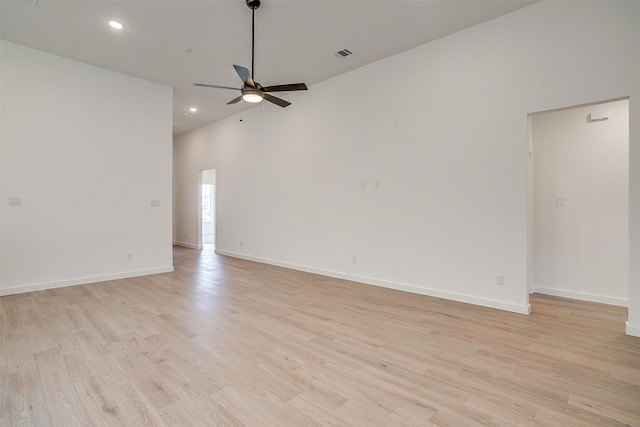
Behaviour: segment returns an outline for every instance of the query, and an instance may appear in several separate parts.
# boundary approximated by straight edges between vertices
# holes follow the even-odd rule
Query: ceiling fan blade
[[[236,88],[224,86],[214,85],[207,84],[193,83],[194,86],[206,87],[223,89],[236,90],[240,90],[240,88]]]
[[[264,92],[273,92],[294,91],[307,90],[307,87],[305,83],[295,83],[291,84],[275,85],[262,88]]]
[[[233,66],[235,69],[238,75],[245,85],[252,86],[250,87],[255,87],[255,84],[248,69],[244,67],[240,66],[234,64]]]
[[[242,95],[241,95],[237,97],[227,103],[227,105],[234,104],[238,102],[242,99]]]
[[[282,99],[276,97],[265,93],[263,95],[264,99],[281,107],[286,107],[290,105],[291,105],[291,103]]]

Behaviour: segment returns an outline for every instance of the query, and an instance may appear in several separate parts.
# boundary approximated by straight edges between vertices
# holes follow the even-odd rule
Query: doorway
[[[619,99],[611,101],[536,113],[529,115],[529,275],[529,293],[538,293],[628,307],[629,272],[629,99]]]
[[[206,169],[201,171],[200,190],[199,188],[200,199],[199,222],[200,234],[199,232],[200,247],[206,250],[214,250],[216,238],[216,169]]]

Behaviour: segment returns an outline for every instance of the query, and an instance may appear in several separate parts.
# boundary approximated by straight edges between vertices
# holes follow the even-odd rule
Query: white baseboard
[[[630,321],[627,321],[625,331],[627,335],[631,336],[640,337],[640,325],[633,325],[628,322]]]
[[[98,282],[136,277],[169,272],[174,272],[174,266],[151,269],[139,270],[106,275],[89,277],[78,278],[67,280],[41,283],[2,288],[0,288],[0,296],[10,295],[29,292],[52,289]]]
[[[195,245],[190,243],[175,241],[177,242],[173,242],[173,245],[194,249],[203,249],[202,246]]]
[[[552,288],[538,287],[534,287],[532,292],[542,294],[562,297],[585,301],[600,303],[619,306],[628,307],[628,299],[619,298],[600,295]]]
[[[453,293],[411,285],[354,275],[289,263],[251,256],[233,252],[221,250],[215,250],[217,254],[253,261],[316,274],[341,279],[398,290],[413,293],[446,299],[461,302],[518,313],[521,314],[529,314],[531,311],[531,304],[521,305],[500,301]]]

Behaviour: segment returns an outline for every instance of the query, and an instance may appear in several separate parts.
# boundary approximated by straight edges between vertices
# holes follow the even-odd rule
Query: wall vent
[[[339,58],[343,58],[353,54],[352,53],[351,51],[347,49],[343,49],[335,53],[335,55]]]

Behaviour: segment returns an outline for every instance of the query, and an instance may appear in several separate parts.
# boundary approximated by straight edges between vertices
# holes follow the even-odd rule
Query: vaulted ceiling
[[[241,83],[231,64],[251,67],[251,11],[242,0],[105,1],[1,0],[0,5],[0,35],[2,39],[100,67],[174,87],[173,116],[174,134],[179,134],[231,115],[252,105],[245,103],[225,104],[239,94],[229,90],[194,87],[193,81],[240,88]],[[254,77],[264,85],[304,81],[313,91],[313,84],[529,5],[536,0],[415,0],[411,1],[323,0],[262,0],[262,5],[256,12],[256,49]],[[126,27],[118,32],[106,24],[113,19],[122,22]],[[354,53],[342,59],[334,54],[344,48]],[[406,85],[419,84],[420,75]],[[189,107],[196,107],[199,111],[191,112]]]

